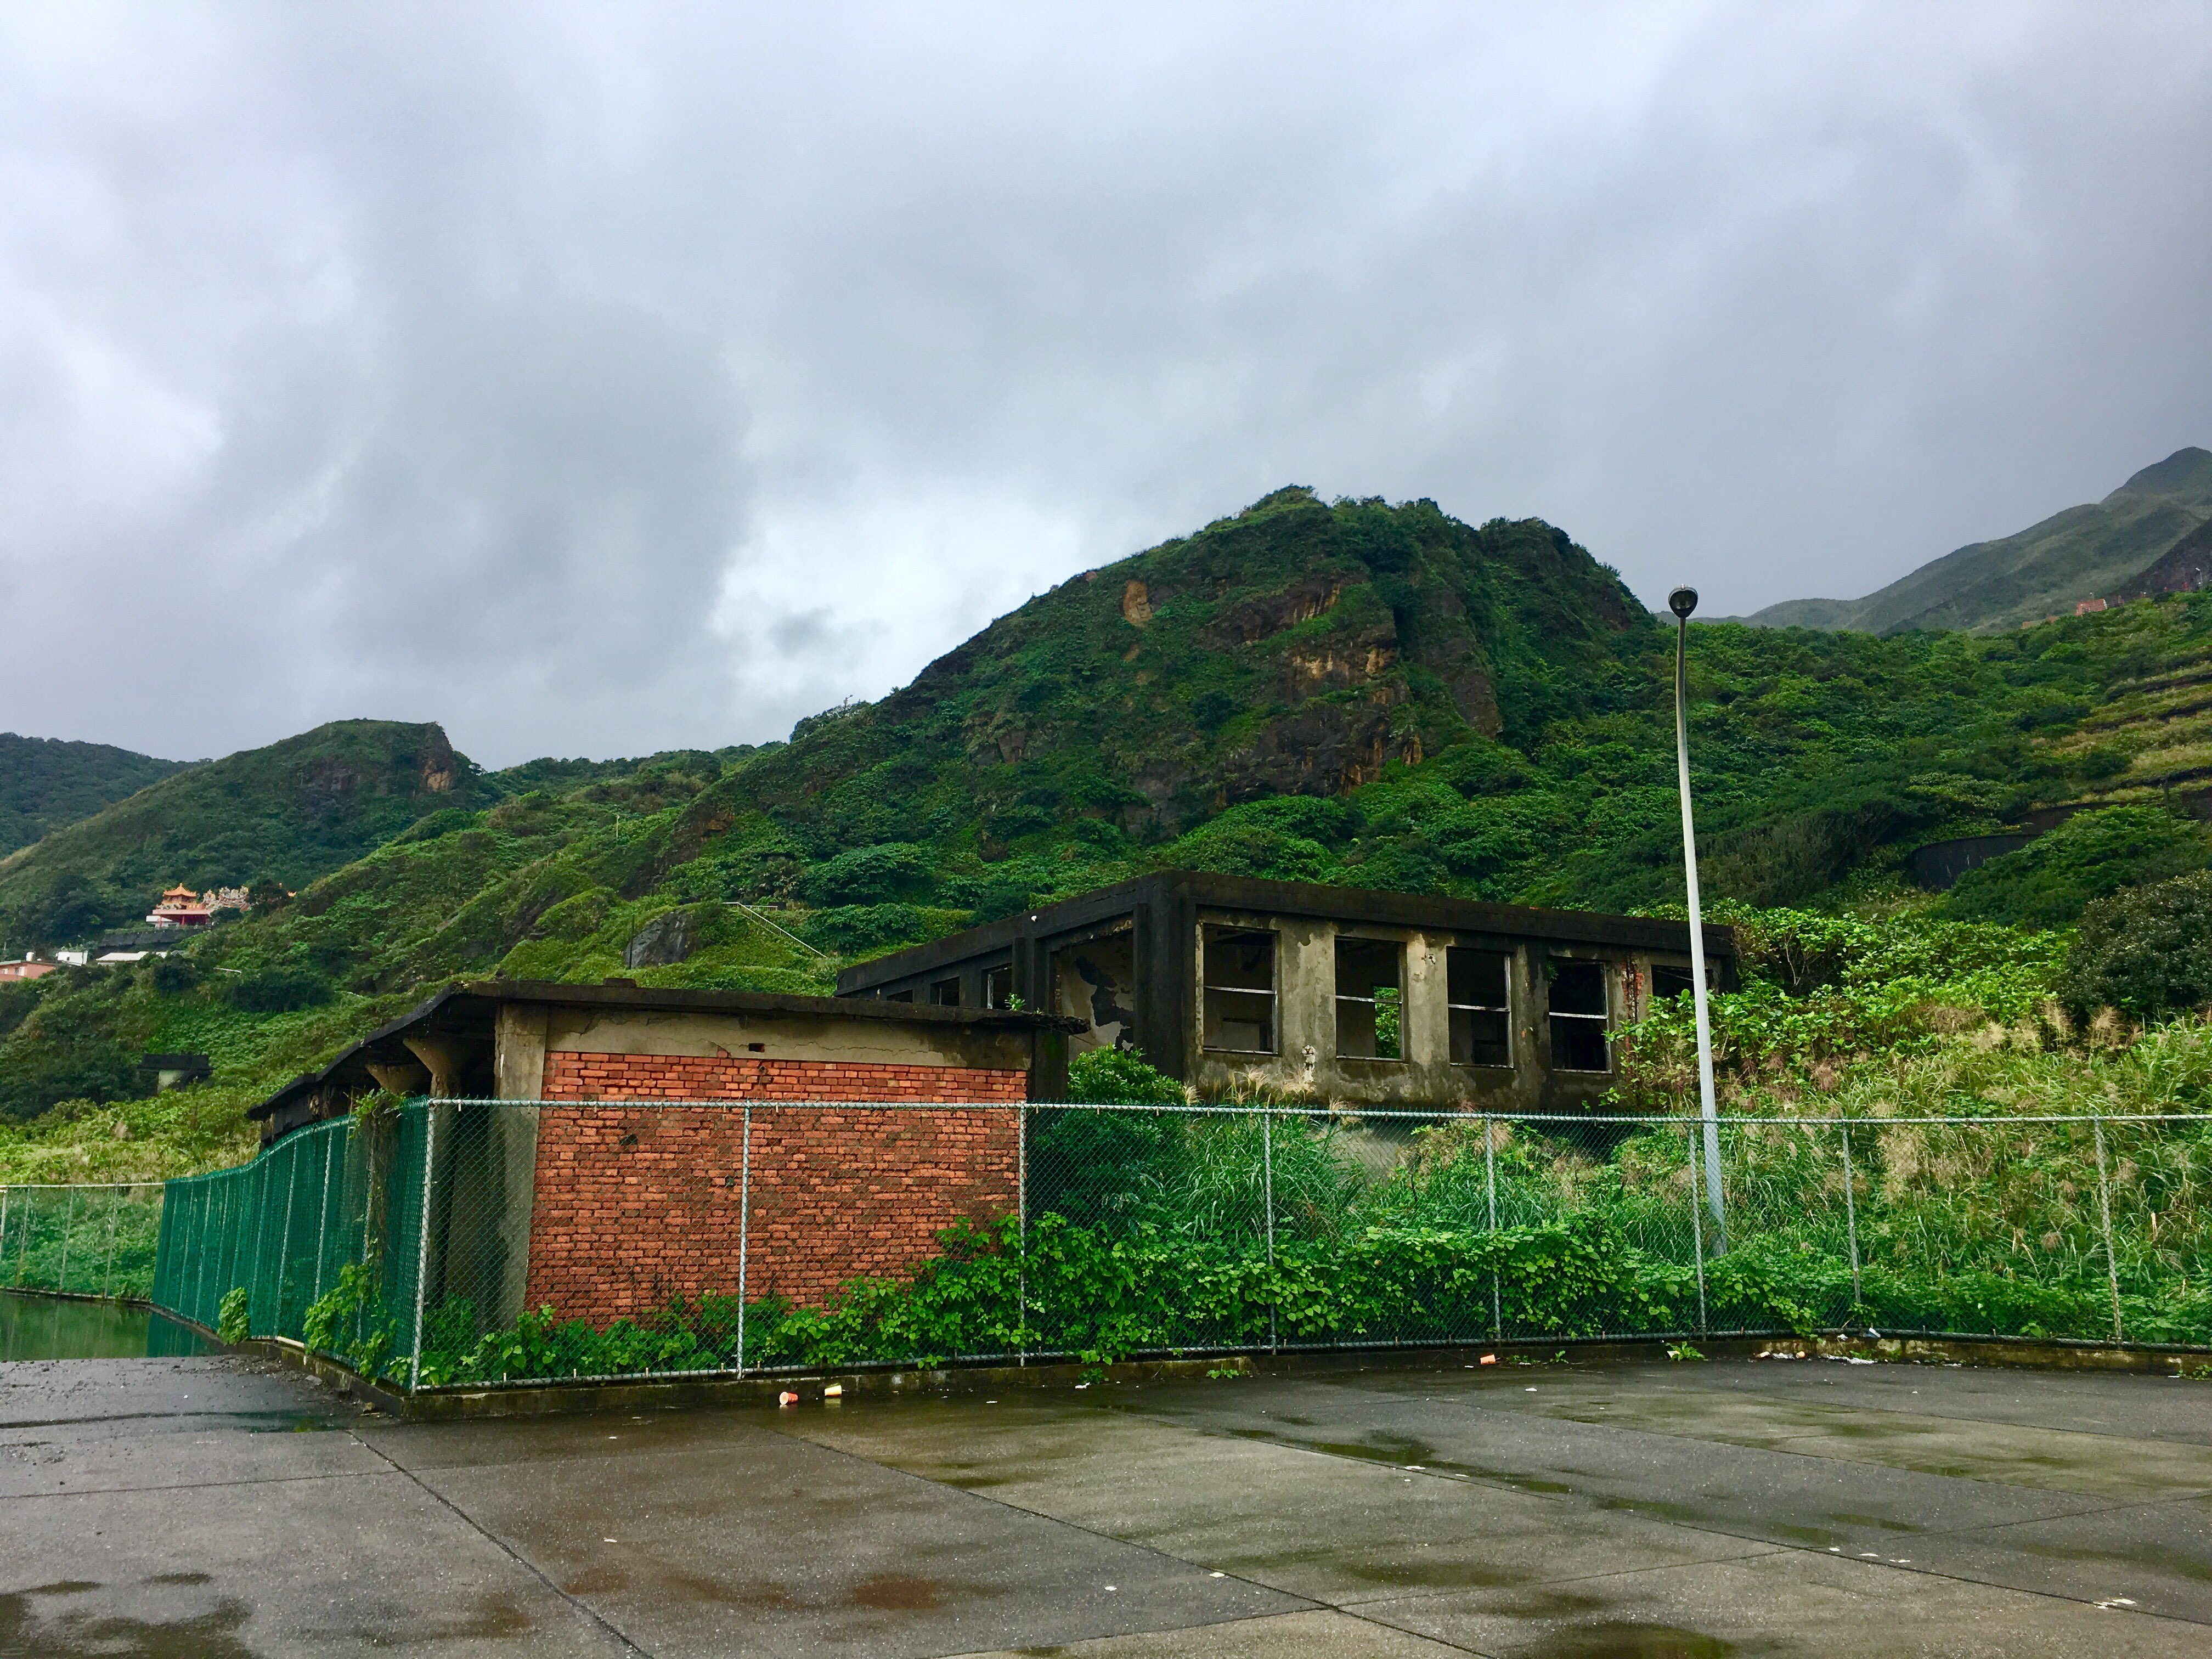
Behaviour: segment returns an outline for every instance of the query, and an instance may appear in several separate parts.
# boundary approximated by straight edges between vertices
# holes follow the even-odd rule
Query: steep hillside
[[[126,1099],[136,1053],[182,1048],[215,1055],[217,1079],[195,1094],[241,1108],[313,1058],[459,972],[796,990],[824,988],[838,963],[1153,867],[1176,866],[1603,909],[1670,903],[1680,895],[1671,707],[1671,638],[1588,553],[1540,521],[1463,526],[1425,503],[1334,502],[1288,489],[1198,532],[1069,581],[1002,617],[884,701],[812,717],[784,745],[614,763],[543,762],[423,799],[403,831],[301,889],[295,901],[199,939],[185,959],[50,976],[0,1005],[0,1114],[33,1115],[61,1099]],[[1692,734],[1706,892],[1717,902],[1920,905],[1899,873],[1910,847],[2082,803],[2150,817],[2098,818],[2013,884],[1979,884],[1974,915],[2063,921],[2113,881],[2113,836],[2157,842],[2142,870],[2160,874],[2212,855],[2168,803],[2212,768],[2212,592],[1984,636],[1707,627],[1693,630]]]
[[[2132,591],[2133,581],[2184,535],[2212,519],[2212,452],[2188,447],[2136,474],[2098,503],[2074,506],[2008,538],[1963,546],[1863,599],[1788,600],[1741,619],[1756,626],[1847,629],[1886,635],[1916,629],[1959,629],[1988,631],[2072,612],[2076,601]]]
[[[159,759],[106,744],[25,737],[0,732],[0,857],[28,845],[57,828],[85,817],[183,769],[185,763]]]
[[[336,722],[277,744],[191,767],[0,860],[0,927],[12,943],[54,944],[137,919],[173,881],[200,888],[267,881],[298,887],[356,858],[436,809],[477,805],[489,794],[474,765],[454,751],[438,726],[361,720]]]
[[[2120,590],[2117,597],[2124,600],[2169,593],[2190,592],[2212,585],[2212,517],[2177,541],[2174,545]]]

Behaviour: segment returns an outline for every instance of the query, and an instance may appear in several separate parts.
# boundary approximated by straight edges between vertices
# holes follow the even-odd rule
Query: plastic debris
[[[1497,1363],[1497,1356],[1492,1353],[1482,1355],[1478,1363],[1483,1365],[1490,1365]]]
[[[823,1389],[823,1397],[827,1399],[842,1397],[843,1391],[842,1385],[833,1383]]]
[[[799,1401],[799,1396],[795,1392],[786,1390],[778,1394],[778,1403],[780,1407],[787,1407],[796,1405]]]

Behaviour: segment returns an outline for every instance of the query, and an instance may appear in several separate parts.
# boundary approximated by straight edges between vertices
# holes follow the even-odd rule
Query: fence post
[[[1496,1120],[1486,1113],[1484,1118],[1488,1229],[1493,1237],[1498,1227],[1495,1157]],[[1492,1267],[1493,1340],[1502,1340],[1502,1280],[1498,1267]]]
[[[27,1189],[27,1198],[18,1253],[18,1265],[13,1284],[17,1286],[21,1285],[27,1268],[27,1245],[33,1218],[33,1207],[36,1188]]]
[[[749,1104],[744,1109],[741,1162],[739,1260],[737,1366],[740,1377],[745,1371],[746,1311],[749,1227],[750,1165],[752,1110]]]
[[[298,1141],[296,1136],[291,1140],[288,1160],[286,1212],[279,1241],[274,1284],[274,1310],[271,1334],[285,1334],[285,1289],[290,1257],[290,1237],[296,1206],[298,1168]]]
[[[318,1239],[312,1305],[321,1299],[323,1274],[326,1251],[331,1167],[335,1148],[342,1131],[332,1129],[325,1131],[325,1157],[320,1202],[319,1206]]]
[[[62,1237],[62,1248],[55,1288],[58,1293],[66,1294],[67,1266],[73,1228],[76,1188],[73,1185],[69,1188]],[[2109,1223],[2106,1234],[2109,1241]]]
[[[119,1187],[111,1188],[110,1224],[101,1295],[105,1297],[111,1296],[112,1291],[112,1272],[120,1206],[128,1189]]]
[[[2092,1116],[2098,1168],[2103,1243],[2107,1263],[2108,1283],[2112,1309],[2114,1340],[2117,1344],[2124,1340],[2112,1218],[2106,1155],[2101,1114]]]
[[[194,1211],[191,1226],[192,1263],[191,1299],[187,1316],[202,1324],[207,1323],[201,1316],[205,1306],[205,1285],[209,1253],[206,1244],[208,1204],[206,1191],[208,1182],[204,1178],[198,1178],[191,1189],[191,1201]]]
[[[431,1182],[433,1178],[437,1107],[428,1103],[423,1108],[426,1128],[422,1171],[422,1190],[418,1225],[418,1247],[413,1345],[410,1385],[410,1394],[419,1386],[425,1302],[428,1241],[428,1223],[431,1207]]]
[[[1018,1104],[1018,1297],[1016,1335],[1018,1350],[1018,1366],[1026,1366],[1027,1310],[1026,1289],[1026,1220],[1027,1201],[1026,1129],[1026,1103]]]
[[[7,1239],[7,1220],[12,1203],[13,1187],[0,1185],[0,1271],[4,1271],[4,1255]]]
[[[1269,1311],[1270,1351],[1279,1352],[1279,1305],[1273,1278],[1276,1263],[1275,1238],[1275,1218],[1273,1188],[1272,1129],[1273,1111],[1265,1107],[1260,1108],[1262,1127],[1264,1196],[1267,1259],[1270,1277],[1269,1290],[1270,1298]]]
[[[1854,1176],[1849,1136],[1850,1123],[1846,1121],[1841,1125],[1841,1135],[1846,1206],[1847,1235],[1853,1290],[1853,1309],[1856,1313],[1863,1304],[1861,1260],[1856,1231]]]
[[[1702,1213],[1699,1192],[1699,1172],[1697,1143],[1695,1134],[1687,1134],[1691,1209],[1698,1306],[1698,1331],[1700,1335],[1707,1334],[1709,1328],[1705,1279],[1703,1265]]]

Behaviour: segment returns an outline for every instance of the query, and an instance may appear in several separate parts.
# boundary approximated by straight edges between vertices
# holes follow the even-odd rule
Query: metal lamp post
[[[1706,972],[1687,752],[1686,726],[1686,628],[1698,599],[1697,591],[1686,586],[1674,588],[1668,596],[1668,606],[1678,619],[1675,700],[1679,793],[1680,800],[1698,1076],[1702,1111],[1707,1204],[1715,1233],[1715,1251],[1726,1250],[1724,1200],[1720,1165],[1717,1107],[1711,1048]]]

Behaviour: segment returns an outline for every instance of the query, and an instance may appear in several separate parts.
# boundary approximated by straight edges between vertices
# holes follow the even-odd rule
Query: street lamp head
[[[1672,612],[1680,619],[1686,621],[1694,611],[1699,597],[1694,588],[1685,586],[1677,587],[1669,593],[1668,603]]]

